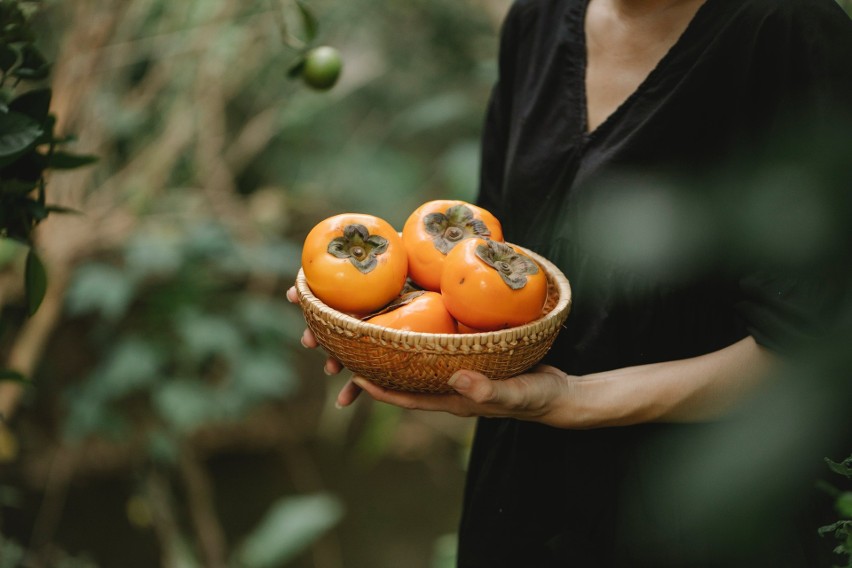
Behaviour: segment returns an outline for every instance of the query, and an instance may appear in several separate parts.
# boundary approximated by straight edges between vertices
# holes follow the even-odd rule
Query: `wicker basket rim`
[[[355,335],[366,336],[383,342],[398,343],[430,343],[456,347],[480,345],[511,344],[523,338],[534,336],[544,332],[549,332],[562,325],[571,307],[572,297],[570,283],[563,273],[551,262],[531,250],[518,246],[520,250],[532,257],[548,274],[559,293],[558,301],[552,309],[538,319],[523,325],[501,330],[459,334],[429,333],[393,329],[366,322],[332,308],[324,303],[313,294],[308,286],[303,270],[299,270],[296,281],[296,287],[303,304],[308,307],[326,321],[332,321],[341,328]]]

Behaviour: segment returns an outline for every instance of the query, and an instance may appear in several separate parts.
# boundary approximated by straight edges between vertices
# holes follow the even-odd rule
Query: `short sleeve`
[[[820,200],[831,199],[832,214],[845,226],[852,217],[852,189],[847,158],[842,157],[836,146],[836,132],[852,126],[852,29],[850,17],[833,1],[792,0],[773,4],[772,16],[760,30],[762,51],[757,52],[763,68],[759,77],[765,106],[774,100],[777,107],[762,109],[769,127],[764,132],[767,164],[792,164],[808,173],[803,191],[814,192]],[[786,352],[821,340],[832,332],[840,314],[849,309],[852,286],[847,243],[827,242],[819,253],[823,256],[807,266],[792,267],[762,266],[740,277],[737,285],[738,295],[735,306],[748,331],[761,345],[778,352]],[[840,229],[834,239],[847,239],[848,231]]]
[[[738,299],[734,307],[744,322],[745,328],[757,343],[777,353],[787,354],[820,342],[834,330],[836,316],[848,308],[850,299],[848,285],[841,276],[829,278],[807,277],[803,275],[775,275],[765,271],[750,273],[740,279],[738,285]]]

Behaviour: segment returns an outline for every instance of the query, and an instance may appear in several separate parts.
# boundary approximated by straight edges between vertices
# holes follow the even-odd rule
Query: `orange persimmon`
[[[543,269],[530,257],[515,246],[486,239],[469,239],[460,243],[447,255],[441,280],[441,293],[447,309],[459,323],[476,330],[490,331],[523,325],[540,317],[547,297],[547,278]]]
[[[424,203],[409,216],[402,230],[402,236],[409,258],[409,277],[423,289],[438,291],[440,287],[442,268],[447,255],[457,243],[470,238],[489,238],[496,241],[502,241],[503,237],[501,224],[489,211],[466,202],[457,200],[435,200]]]
[[[415,291],[404,295],[400,298],[399,305],[366,320],[370,323],[399,330],[403,330],[426,333],[457,333],[456,321],[448,312],[440,294],[432,291]]]
[[[380,309],[397,297],[405,284],[407,273],[407,253],[398,232],[387,222],[373,215],[350,213],[345,213],[327,218],[314,226],[305,239],[302,251],[302,267],[308,286],[317,297],[332,308],[355,315],[365,315]]]

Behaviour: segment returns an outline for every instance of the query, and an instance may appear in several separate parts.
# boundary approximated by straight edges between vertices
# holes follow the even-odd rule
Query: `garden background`
[[[407,412],[361,400],[352,409],[336,410],[333,401],[345,378],[322,375],[323,354],[299,346],[304,321],[283,296],[298,270],[301,240],[315,222],[337,212],[356,211],[379,215],[399,228],[416,205],[433,198],[474,199],[478,170],[478,140],[488,95],[496,76],[497,34],[510,0],[312,0],[301,5],[289,0],[49,0],[23,3],[49,67],[50,109],[69,152],[98,157],[93,164],[47,175],[47,201],[78,213],[50,213],[32,239],[45,268],[48,286],[38,310],[30,316],[27,245],[0,238],[0,360],[7,379],[0,386],[0,567],[151,567],[448,568],[453,565],[454,541],[473,422],[449,416]],[[289,73],[299,54],[299,41],[336,46],[345,64],[339,82],[327,92],[311,89]],[[816,356],[823,362],[826,392],[804,408],[804,419],[843,414],[847,400],[832,385],[848,359],[848,335]],[[814,248],[835,228],[816,203],[816,214],[792,236],[811,235]],[[785,443],[811,443],[810,435],[826,438],[839,421],[825,419],[791,442],[788,429],[774,435]],[[661,226],[642,200],[604,215],[628,215]],[[790,243],[789,225],[778,235],[772,217],[764,226],[771,251]],[[639,258],[656,267],[684,251],[663,251]],[[787,390],[772,400],[771,417],[800,392]],[[794,200],[802,198],[783,183],[780,191],[755,198]],[[781,470],[789,446],[778,443],[768,461]],[[843,464],[836,464],[831,489],[843,495]],[[742,479],[757,483],[771,475],[763,469]],[[758,428],[777,429],[778,423],[764,418]],[[691,472],[700,481],[720,470]],[[835,145],[823,154],[834,165]],[[803,260],[816,249],[799,248]]]

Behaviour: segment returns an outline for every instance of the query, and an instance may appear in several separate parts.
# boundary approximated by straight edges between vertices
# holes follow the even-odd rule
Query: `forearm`
[[[658,421],[687,422],[714,419],[731,409],[758,386],[775,365],[775,357],[755,342],[750,336],[721,350],[693,358],[625,368],[583,376],[572,384],[569,395],[572,400],[565,405],[566,423],[580,424],[589,427],[616,426]]]

